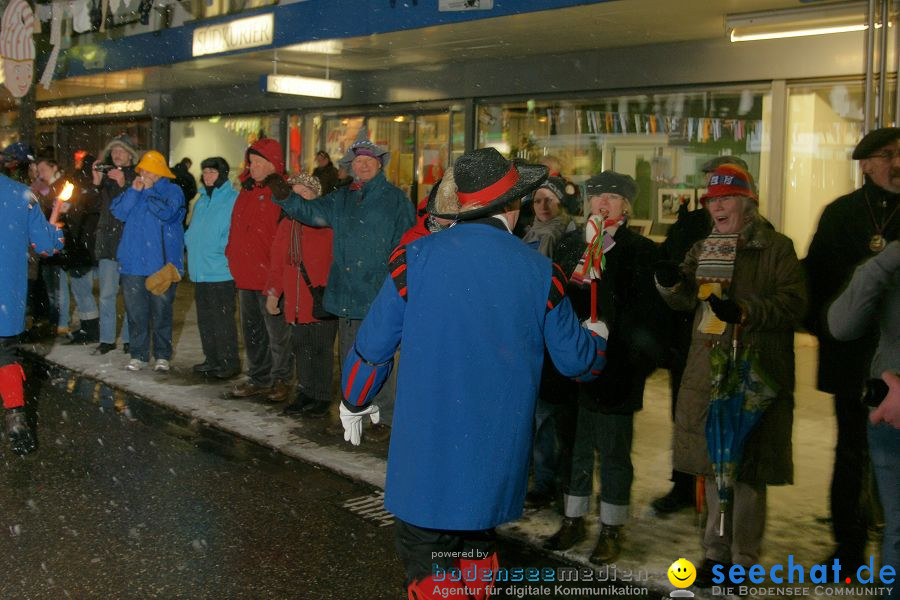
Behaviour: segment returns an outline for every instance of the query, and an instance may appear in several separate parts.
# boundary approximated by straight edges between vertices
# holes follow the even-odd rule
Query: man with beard
[[[830,500],[833,533],[837,546],[832,557],[851,570],[863,564],[870,516],[869,471],[866,425],[868,411],[861,399],[877,340],[877,329],[871,326],[861,338],[850,341],[838,341],[829,334],[825,316],[828,307],[851,277],[856,266],[883,251],[897,236],[900,229],[900,128],[882,128],[868,132],[854,149],[852,158],[859,161],[866,180],[863,187],[839,198],[825,207],[804,263],[808,277],[810,308],[807,326],[819,339],[818,390],[833,394],[838,432]]]
[[[117,261],[117,251],[124,227],[123,223],[114,217],[110,211],[110,206],[115,198],[131,187],[136,175],[134,165],[139,155],[126,135],[121,135],[110,141],[100,154],[100,159],[93,164],[93,182],[98,191],[100,199],[100,216],[97,224],[95,242],[95,257],[98,261],[99,299],[99,344],[91,354],[100,355],[105,354],[116,348],[117,306],[117,298],[119,287],[119,265]],[[128,338],[127,319],[123,321],[121,337],[127,353]]]

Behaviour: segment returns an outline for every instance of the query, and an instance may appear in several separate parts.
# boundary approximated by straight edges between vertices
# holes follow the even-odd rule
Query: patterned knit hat
[[[321,196],[322,188],[320,181],[314,176],[304,173],[299,173],[287,179],[287,183],[292,186],[295,185],[302,185],[314,191],[316,196]]]
[[[758,198],[754,190],[753,180],[751,175],[736,165],[732,164],[723,164],[715,169],[710,176],[707,193],[700,199],[704,201],[713,198],[732,196],[741,196],[749,198],[758,203]]]

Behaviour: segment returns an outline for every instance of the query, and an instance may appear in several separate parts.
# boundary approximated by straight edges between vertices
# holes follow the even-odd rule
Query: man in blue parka
[[[23,455],[33,451],[36,447],[33,435],[27,423],[24,407],[24,373],[14,352],[14,346],[20,333],[24,330],[25,310],[27,294],[27,271],[28,247],[32,248],[37,254],[45,256],[58,252],[63,246],[62,231],[56,225],[60,203],[55,201],[49,224],[27,186],[0,174],[0,218],[4,225],[0,230],[0,287],[0,393],[5,411],[6,430],[12,449],[16,454]]]
[[[547,178],[547,168],[540,165],[514,165],[490,147],[465,154],[453,165],[458,194],[449,200],[455,206],[436,206],[438,217],[460,220],[455,226],[397,248],[391,256],[390,272],[371,308],[343,365],[341,417],[347,440],[358,445],[365,414],[377,422],[379,410],[370,400],[391,371],[395,352],[402,345],[403,359],[398,373],[396,406],[387,467],[385,507],[396,516],[397,547],[405,566],[410,597],[424,599],[458,595],[484,599],[491,592],[490,574],[497,568],[493,528],[522,515],[532,439],[532,422],[546,347],[557,369],[564,375],[585,382],[599,375],[605,363],[605,340],[578,321],[565,294],[566,277],[557,266],[512,235],[522,199]],[[464,581],[441,574],[455,568],[461,569]]]
[[[339,318],[339,351],[343,357],[352,345],[359,327],[386,276],[389,256],[404,234],[415,222],[415,212],[412,202],[400,189],[388,182],[382,170],[390,158],[389,152],[367,140],[359,140],[351,146],[354,182],[316,200],[306,201],[292,191],[283,179],[272,177],[265,180],[272,190],[273,199],[290,217],[310,226],[332,228],[334,232],[334,256],[324,297],[324,308]],[[389,424],[394,394],[389,381],[376,402],[382,409],[383,420]],[[385,429],[381,429],[374,437],[386,437]]]

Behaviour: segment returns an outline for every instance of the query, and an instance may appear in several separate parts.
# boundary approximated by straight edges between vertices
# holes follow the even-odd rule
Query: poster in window
[[[689,211],[692,208],[694,200],[694,189],[676,188],[660,188],[657,193],[658,197],[657,208],[658,222],[670,224],[676,222],[679,208],[683,203]]]

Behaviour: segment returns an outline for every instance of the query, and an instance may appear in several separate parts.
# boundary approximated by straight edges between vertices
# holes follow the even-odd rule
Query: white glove
[[[609,330],[607,325],[604,321],[600,320],[596,322],[592,322],[588,319],[581,324],[586,328],[595,333],[600,337],[604,339],[608,339],[609,334]]]
[[[352,412],[342,403],[340,405],[340,417],[344,430],[344,440],[349,442],[355,446],[359,446],[362,435],[362,420],[365,415],[369,415],[372,423],[377,424],[380,420],[379,407],[373,404],[361,411],[356,413]]]

